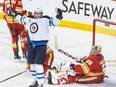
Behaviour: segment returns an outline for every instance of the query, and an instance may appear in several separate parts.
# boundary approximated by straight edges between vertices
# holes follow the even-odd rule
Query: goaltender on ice
[[[54,18],[51,17],[46,15],[44,17],[43,14],[43,10],[39,8],[36,8],[34,11],[34,15],[30,17],[21,16],[17,11],[12,11],[12,10],[10,11],[11,15],[16,17],[21,24],[27,25],[28,33],[29,36],[28,41],[29,45],[28,43],[28,64],[30,64],[30,70],[32,74],[32,76],[34,80],[33,83],[28,87],[43,87],[44,79],[44,73],[43,66],[45,61],[46,55],[46,50],[47,46],[46,48],[47,43],[49,40],[49,32],[48,27],[51,26],[55,26],[59,24],[61,19],[63,18],[62,15],[62,10],[59,8],[56,9],[56,17]]]
[[[106,66],[105,62],[104,57],[101,53],[101,48],[102,50],[101,46],[97,45],[96,45],[92,47],[90,53],[88,57],[86,57],[82,63],[75,64],[70,62],[66,63],[63,63],[58,66],[60,67],[56,66],[57,72],[54,70],[49,70],[47,76],[48,74],[48,84],[68,84],[73,82],[82,83],[87,83],[85,84],[90,83],[90,84],[93,83],[99,83],[103,82],[103,80],[106,76],[104,72],[104,70],[106,67]]]

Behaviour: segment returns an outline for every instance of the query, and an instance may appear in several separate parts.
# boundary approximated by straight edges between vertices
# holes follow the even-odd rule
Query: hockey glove
[[[84,61],[86,58],[86,56],[82,56],[78,57],[78,55],[74,60],[79,63],[85,62]]]
[[[24,10],[20,13],[18,13],[22,16],[25,15],[27,12],[28,11]]]
[[[30,68],[30,64],[27,64],[26,67],[27,70],[31,69]]]
[[[75,64],[70,64],[70,70],[74,70],[74,68]]]
[[[31,16],[32,14],[32,12],[28,11],[28,16]]]
[[[56,18],[60,19],[59,20],[63,19],[62,12],[63,11],[59,8],[56,8]]]
[[[69,71],[74,70],[74,66],[75,64],[71,62],[67,62],[65,63],[61,63],[60,66],[60,71],[64,71],[62,72],[66,71]]]
[[[19,13],[18,12],[14,10],[10,10],[9,13],[11,16],[16,17]]]

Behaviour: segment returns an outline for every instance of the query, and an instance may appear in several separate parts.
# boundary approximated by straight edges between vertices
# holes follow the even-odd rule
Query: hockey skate
[[[37,87],[43,87],[43,84],[39,84],[39,86]]]
[[[22,61],[21,62],[21,57],[19,58],[15,58],[15,63],[21,63]]]
[[[17,54],[19,53],[14,52],[14,58],[16,63],[21,62],[21,57]]]
[[[21,58],[21,61],[25,63],[27,62],[27,55],[28,55],[26,51],[22,51],[23,53],[23,58]]]
[[[38,87],[38,86],[38,82],[36,81],[32,83],[29,87]],[[43,87],[44,86],[39,86],[39,87]]]
[[[23,53],[23,58],[27,59],[28,55],[26,51],[22,51]]]
[[[48,73],[48,84],[53,84],[52,81],[52,76],[50,70]]]
[[[45,76],[44,83],[47,84],[52,84],[52,77],[51,73],[53,70],[54,73],[58,73],[58,72],[55,66],[53,67],[51,68],[53,69],[47,70],[47,73],[46,71]]]

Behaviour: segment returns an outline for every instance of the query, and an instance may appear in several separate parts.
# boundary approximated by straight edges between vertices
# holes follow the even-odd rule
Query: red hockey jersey
[[[52,67],[50,66],[52,65],[54,58],[54,51],[52,49],[48,47],[47,49],[46,58],[45,65]]]
[[[8,23],[12,23],[12,16],[8,15],[9,11],[12,5],[12,10],[15,10],[19,12],[20,14],[23,10],[22,0],[11,0],[11,4],[12,3],[10,6],[10,1],[8,0],[4,0],[3,7],[3,15],[6,20]],[[14,22],[17,23],[18,23],[18,20],[14,19]],[[4,15],[4,13],[7,13],[7,15]]]
[[[106,67],[103,55],[101,54],[97,55],[91,55],[87,57],[85,61],[81,64],[75,65],[74,67],[74,71],[81,74],[85,74],[94,76],[95,75],[99,75],[104,74],[104,68]]]

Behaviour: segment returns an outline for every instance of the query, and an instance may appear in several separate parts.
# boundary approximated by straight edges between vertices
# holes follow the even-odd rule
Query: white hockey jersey
[[[60,20],[56,18],[51,18],[47,16],[37,19],[31,18],[27,18],[29,17],[23,18],[22,16],[18,15],[16,16],[18,17],[16,17],[19,21],[21,24],[25,24],[27,27],[29,35],[30,40],[33,41],[48,41],[49,39],[49,32],[48,27],[52,25],[54,26],[59,24],[60,22]]]

